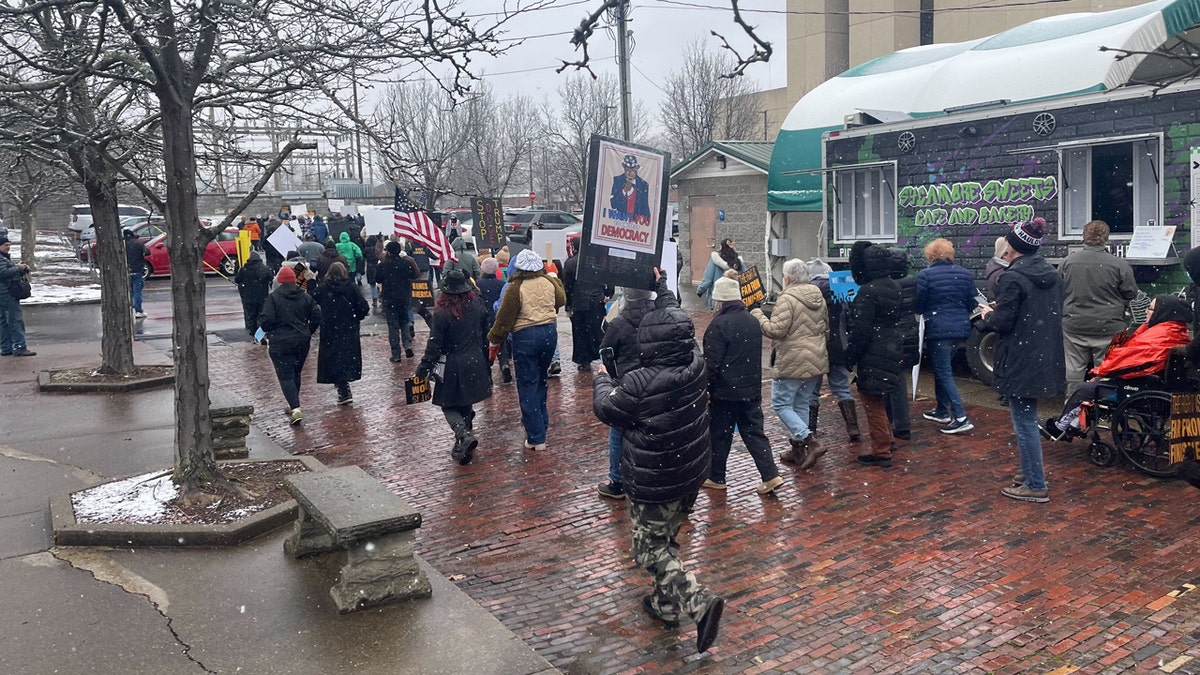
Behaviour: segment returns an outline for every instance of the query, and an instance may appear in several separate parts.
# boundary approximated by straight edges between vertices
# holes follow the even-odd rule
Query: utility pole
[[[616,9],[620,99],[623,139],[627,141],[631,140],[632,123],[631,116],[631,90],[629,68],[629,33],[628,28],[629,0],[621,0]]]
[[[361,119],[359,115],[359,102],[357,90],[357,78],[353,67],[351,73],[353,105],[355,120],[355,131],[354,131],[357,160],[357,175],[361,185],[364,181],[362,159],[362,151],[361,138],[358,121]]]

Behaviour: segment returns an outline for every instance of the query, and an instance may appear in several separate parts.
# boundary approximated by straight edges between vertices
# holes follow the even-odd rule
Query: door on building
[[[692,283],[698,283],[702,280],[704,272],[715,244],[717,213],[715,196],[691,196],[688,201],[689,205],[690,253]]]

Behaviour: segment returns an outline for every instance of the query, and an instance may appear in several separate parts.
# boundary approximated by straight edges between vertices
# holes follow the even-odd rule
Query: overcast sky
[[[714,49],[720,49],[720,40],[708,34],[712,30],[722,33],[742,54],[750,54],[752,42],[733,21],[728,0],[633,0],[630,24],[635,44],[632,56],[631,82],[633,98],[644,102],[654,118],[663,95],[660,89],[671,71],[677,69],[682,49],[694,39],[705,38]],[[555,0],[553,8],[531,12],[512,21],[507,38],[530,37],[498,59],[476,58],[473,62],[475,72],[482,73],[499,94],[521,90],[539,101],[545,97],[557,101],[557,87],[569,71],[554,73],[561,61],[581,58],[569,43],[571,31],[599,5],[598,0]],[[757,90],[786,86],[785,48],[785,0],[742,0],[740,4],[744,17],[762,39],[771,42],[774,52],[768,64],[756,64],[747,70],[747,76],[757,83]],[[617,74],[615,44],[609,32],[602,29],[594,35],[589,50],[594,72]],[[500,0],[464,0],[462,7],[470,16],[495,12]]]

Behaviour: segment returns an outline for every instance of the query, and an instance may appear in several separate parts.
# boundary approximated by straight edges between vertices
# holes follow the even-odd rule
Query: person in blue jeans
[[[547,375],[557,344],[557,311],[566,304],[565,292],[560,281],[546,273],[542,259],[530,249],[523,249],[515,260],[516,272],[502,296],[494,324],[488,334],[490,346],[496,349],[511,334],[513,358],[521,416],[526,438],[524,445],[526,449],[545,450],[548,423],[547,400]]]
[[[954,263],[954,246],[946,238],[938,238],[927,244],[923,252],[929,265],[918,273],[914,310],[924,315],[926,347],[932,358],[936,405],[934,410],[923,413],[925,419],[944,425],[940,432],[948,434],[964,433],[974,428],[966,413],[952,373],[951,360],[959,344],[971,335],[970,313],[978,306],[976,299],[977,291],[972,274],[964,268]]]
[[[1061,396],[1065,389],[1065,370],[1061,328],[1062,287],[1058,271],[1037,254],[1044,238],[1045,222],[1041,217],[1016,224],[1006,236],[1009,246],[1003,256],[1011,265],[998,281],[994,309],[985,307],[982,328],[996,332],[995,361],[996,390],[1007,396],[1020,456],[1020,470],[1013,478],[1013,485],[1001,489],[1002,495],[1017,500],[1040,503],[1049,502],[1048,488],[1044,473],[1042,448],[1037,413],[1037,398]]]
[[[133,231],[126,229],[123,233],[129,273],[130,277],[131,298],[132,306],[136,318],[145,318],[146,314],[143,310],[143,296],[145,268],[145,258],[150,255],[148,249]]]

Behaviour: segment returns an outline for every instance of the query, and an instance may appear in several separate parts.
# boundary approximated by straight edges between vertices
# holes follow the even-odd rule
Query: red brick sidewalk
[[[524,452],[514,387],[498,385],[475,419],[481,444],[475,463],[461,468],[448,458],[452,436],[435,406],[404,406],[402,380],[415,370],[415,360],[389,365],[386,336],[363,337],[366,377],[354,386],[355,404],[338,408],[332,386],[315,385],[315,350],[306,371],[303,426],[290,428],[281,413],[283,403],[264,349],[245,344],[212,353],[214,383],[254,400],[257,425],[291,452],[312,454],[328,465],[360,465],[423,512],[420,553],[565,673],[794,672],[1098,673],[1155,672],[1200,673],[1200,592],[1186,585],[1200,581],[1198,516],[1191,515],[1197,492],[1182,481],[1158,480],[1126,467],[1102,469],[1088,463],[1084,444],[1047,444],[1046,461],[1053,501],[1044,505],[1013,502],[998,493],[1017,465],[1007,412],[977,408],[969,411],[977,429],[966,436],[944,437],[931,423],[915,422],[914,441],[901,445],[893,469],[861,468],[852,461],[862,447],[847,443],[835,405],[825,399],[819,436],[832,447],[815,471],[800,474],[783,465],[785,484],[775,498],[755,494],[758,477],[739,440],[730,459],[728,493],[704,491],[680,540],[687,565],[729,601],[718,641],[705,656],[695,653],[693,625],[664,630],[641,611],[639,599],[648,589],[648,575],[632,563],[626,505],[598,498],[594,486],[606,478],[606,430],[591,414],[591,376],[566,363],[562,378],[551,383],[549,449]],[[780,426],[767,406],[768,434],[782,447]],[[560,347],[569,355],[569,327],[560,321]],[[701,333],[707,315],[695,314]]]

